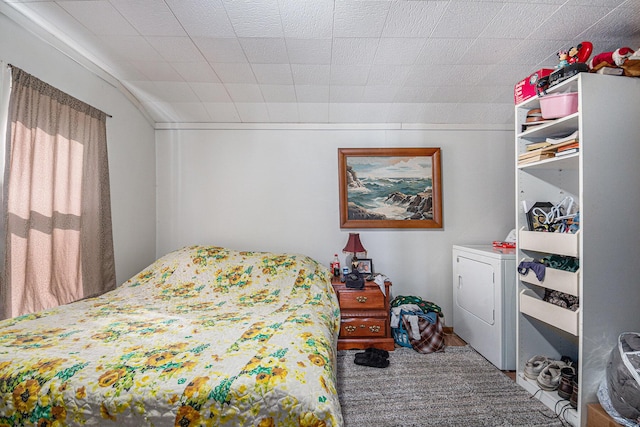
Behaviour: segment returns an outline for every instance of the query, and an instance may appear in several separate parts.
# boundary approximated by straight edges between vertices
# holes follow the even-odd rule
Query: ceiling
[[[74,55],[80,55],[121,83],[133,95],[155,123],[346,123],[486,125],[513,124],[513,85],[537,69],[557,65],[556,52],[585,40],[592,41],[594,54],[626,46],[640,48],[640,0],[533,0],[489,1],[459,0],[442,1],[422,0],[71,0],[2,0],[0,12],[19,17],[22,24]]]

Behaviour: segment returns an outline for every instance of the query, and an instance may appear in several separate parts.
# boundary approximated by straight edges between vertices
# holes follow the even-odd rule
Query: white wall
[[[153,127],[140,112],[118,89],[21,27],[0,12],[0,60],[18,67],[44,81],[113,116],[107,119],[107,132],[110,173],[113,229],[117,283],[121,283],[138,272],[155,259],[155,139]]]
[[[292,128],[277,130],[157,130],[157,256],[190,244],[212,244],[244,250],[288,251],[307,254],[328,265],[336,252],[344,263],[342,251],[349,232],[358,232],[376,271],[385,273],[393,280],[393,295],[417,295],[441,305],[451,325],[452,313],[452,287],[451,246],[455,244],[482,244],[504,239],[514,225],[514,156],[513,131],[453,130],[407,130],[327,129],[309,130]],[[339,147],[441,147],[444,229],[437,230],[340,229],[337,164]]]

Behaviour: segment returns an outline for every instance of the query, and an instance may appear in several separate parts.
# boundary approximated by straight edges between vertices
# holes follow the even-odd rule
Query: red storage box
[[[578,110],[578,95],[577,91],[572,93],[566,93],[546,95],[540,98],[540,105],[542,117],[545,119],[552,119],[564,117],[577,112]]]
[[[514,100],[516,105],[536,95],[536,85],[540,79],[549,75],[555,70],[553,69],[540,69],[516,84],[514,90]]]

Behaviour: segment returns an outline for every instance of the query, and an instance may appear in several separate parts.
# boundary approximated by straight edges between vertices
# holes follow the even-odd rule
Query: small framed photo
[[[359,257],[357,267],[358,272],[364,275],[369,276],[373,274],[373,266],[372,259],[364,259],[366,258],[360,259]]]
[[[545,224],[546,219],[546,215],[550,212],[553,207],[553,204],[549,202],[536,202],[526,214],[528,225],[530,231],[549,231],[548,225]]]

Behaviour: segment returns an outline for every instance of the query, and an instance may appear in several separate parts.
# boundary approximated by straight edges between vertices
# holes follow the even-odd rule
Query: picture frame
[[[340,228],[443,228],[441,176],[441,149],[432,147],[416,148],[338,148],[340,219]]]
[[[362,274],[366,276],[371,276],[374,272],[372,259],[368,258],[358,258],[357,271]]]
[[[553,207],[553,204],[549,202],[535,202],[526,214],[529,231],[548,231],[548,228],[544,224],[544,217],[539,213],[541,212],[546,213],[550,212]]]

